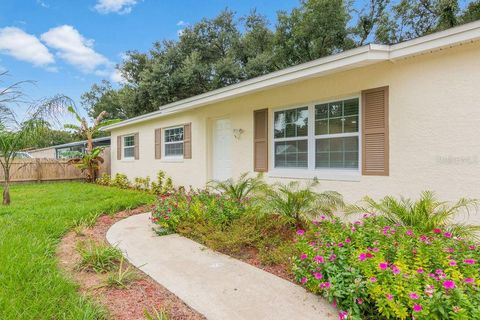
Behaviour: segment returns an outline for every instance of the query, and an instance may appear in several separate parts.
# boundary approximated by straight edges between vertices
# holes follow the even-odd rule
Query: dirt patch
[[[101,216],[93,227],[69,232],[62,240],[58,248],[57,254],[60,267],[79,284],[80,292],[91,297],[104,306],[109,312],[111,319],[126,320],[132,320],[145,319],[144,310],[151,312],[155,310],[165,310],[170,319],[206,319],[203,316],[188,306],[176,296],[144,273],[125,262],[122,267],[132,267],[136,274],[135,280],[126,288],[115,288],[104,286],[109,274],[99,274],[92,272],[78,270],[77,266],[81,259],[76,249],[78,243],[87,240],[93,240],[99,242],[107,243],[105,236],[108,229],[116,222],[127,217],[137,214],[150,211],[152,207],[142,207],[136,209],[123,211],[113,215],[107,215]]]

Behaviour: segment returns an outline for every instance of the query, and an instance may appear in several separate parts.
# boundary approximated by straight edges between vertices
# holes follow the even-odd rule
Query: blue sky
[[[274,22],[277,10],[288,10],[298,5],[299,0],[241,0],[237,1],[219,0],[176,0],[172,1],[152,0],[0,0],[0,70],[9,70],[8,83],[23,80],[35,80],[36,85],[24,87],[32,98],[48,97],[58,93],[67,94],[79,104],[80,95],[90,88],[92,84],[103,79],[118,80],[114,68],[116,63],[120,62],[123,53],[129,50],[147,51],[156,40],[177,39],[177,33],[186,25],[194,23],[205,17],[212,17],[227,7],[242,15],[246,14],[254,8]]]

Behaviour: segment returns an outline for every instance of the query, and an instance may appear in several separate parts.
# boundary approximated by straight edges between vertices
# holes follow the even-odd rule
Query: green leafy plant
[[[144,177],[137,177],[134,179],[133,188],[137,190],[149,191],[150,189],[150,177],[142,178]]]
[[[86,180],[89,182],[93,182],[97,180],[97,175],[101,165],[104,161],[103,157],[99,156],[103,153],[103,148],[97,147],[88,152],[85,153],[79,158],[70,159],[67,163],[72,164],[78,167],[82,172],[86,172]]]
[[[173,191],[173,189],[174,189],[172,180],[170,177],[166,177],[166,173],[164,171],[160,170],[157,174],[156,180],[151,183],[151,188],[152,193],[159,195],[166,194]]]
[[[123,288],[127,288],[129,284],[136,280],[138,277],[137,273],[130,266],[124,267],[124,259],[123,256],[120,260],[120,264],[117,271],[110,273],[106,281],[106,285],[110,287]]]
[[[132,186],[131,185],[126,175],[124,174],[118,173],[117,172],[111,182],[111,186],[113,186],[122,189],[128,189]]]
[[[105,173],[103,173],[96,181],[97,184],[105,186],[110,186],[112,184],[112,180],[109,174]]]
[[[146,320],[169,320],[169,317],[167,313],[164,309],[158,310],[154,307],[151,309],[153,309],[152,312],[149,312],[149,311],[145,309],[144,311],[144,315]]]
[[[436,228],[445,229],[455,235],[466,237],[476,237],[480,227],[473,225],[454,222],[454,218],[464,209],[468,214],[471,208],[477,209],[479,203],[478,200],[462,198],[452,205],[447,202],[438,200],[432,191],[424,191],[417,201],[405,198],[396,199],[390,196],[385,197],[378,202],[369,197],[364,197],[365,206],[352,206],[348,208],[348,212],[367,212],[379,214],[385,217],[388,222],[394,225],[401,225],[407,227],[415,227],[420,229],[425,232],[429,232]]]
[[[342,319],[477,319],[480,305],[478,264],[480,260],[480,251],[477,243],[454,237],[448,230],[436,228],[427,232],[420,228],[392,224],[385,217],[366,214],[361,220],[350,223],[343,223],[337,218],[324,218],[311,224],[310,231],[298,230],[297,246],[299,253],[294,260],[293,270],[297,281],[309,290],[325,297],[328,301],[337,305]]]
[[[215,190],[219,192],[223,193],[230,198],[237,201],[242,202],[249,199],[253,195],[261,191],[265,191],[268,185],[265,183],[261,174],[255,177],[249,177],[248,173],[244,173],[236,180],[232,178],[224,181],[218,181],[214,180],[209,182],[209,186]]]
[[[298,226],[302,225],[309,219],[321,214],[331,215],[334,210],[343,206],[343,198],[339,193],[332,191],[326,191],[319,194],[311,189],[319,183],[314,181],[310,184],[302,187],[298,181],[293,181],[287,184],[278,184],[267,192],[266,203],[272,211],[290,219],[290,221]]]
[[[93,271],[99,273],[104,273],[119,269],[118,268],[118,265],[122,259],[122,255],[119,249],[110,246],[105,244],[98,243],[94,241],[82,241],[77,245],[77,250],[81,257],[81,260],[78,266],[79,269],[89,271]]]

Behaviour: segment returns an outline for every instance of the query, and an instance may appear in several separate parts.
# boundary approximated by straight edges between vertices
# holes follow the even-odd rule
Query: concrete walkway
[[[325,301],[314,295],[306,292],[303,288],[243,262],[213,251],[193,241],[178,235],[159,236],[154,233],[148,214],[141,214],[127,218],[113,225],[107,232],[107,240],[122,250],[129,261],[175,294],[187,304],[211,320],[223,320],[244,319],[253,320],[270,319],[274,320],[289,319],[338,319],[336,310]]]

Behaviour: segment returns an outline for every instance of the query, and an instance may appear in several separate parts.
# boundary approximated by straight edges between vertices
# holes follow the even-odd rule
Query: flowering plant
[[[480,261],[480,247],[475,243],[453,236],[448,232],[438,229],[428,232],[421,232],[414,228],[397,225],[390,225],[385,218],[365,215],[362,220],[351,223],[343,223],[336,219],[324,219],[315,223],[309,232],[299,232],[297,246],[301,253],[294,261],[293,270],[298,281],[309,290],[322,295],[339,308],[341,318],[362,319],[366,318],[405,319],[480,319],[480,278],[478,262]]]
[[[214,224],[224,225],[229,223],[233,220],[239,218],[243,212],[246,200],[239,201],[227,197],[223,194],[212,193],[207,190],[191,190],[187,192],[183,189],[179,189],[172,193],[168,193],[160,196],[155,209],[152,215],[152,220],[161,227],[170,232],[175,232],[180,222],[185,220],[194,221],[206,220]]]

